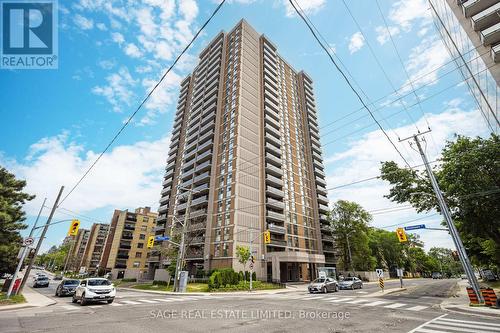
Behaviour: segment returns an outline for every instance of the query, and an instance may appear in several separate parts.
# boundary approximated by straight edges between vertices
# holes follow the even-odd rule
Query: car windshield
[[[345,281],[354,281],[354,278],[350,277],[348,277],[343,280]]]
[[[66,280],[62,283],[64,283],[64,285],[77,285],[79,284],[79,280]]]
[[[97,279],[93,280],[88,280],[88,285],[91,286],[106,286],[111,285],[111,282],[105,279]]]
[[[325,282],[325,279],[323,278],[319,278],[315,280],[314,279],[313,283],[321,283]]]
[[[38,277],[38,280],[48,280],[48,277],[44,276],[40,277]]]

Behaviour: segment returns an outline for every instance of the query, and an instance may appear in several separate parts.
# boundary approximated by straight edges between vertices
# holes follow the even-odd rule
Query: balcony
[[[314,151],[312,152],[313,158],[314,159],[318,160],[316,161],[321,161],[322,163],[322,158],[321,154]]]
[[[283,185],[283,181],[280,179],[269,174],[267,174],[266,177],[266,184],[269,184],[276,187],[282,187]]]
[[[270,211],[268,210],[266,214],[267,220],[275,221],[279,222],[284,223],[285,219],[285,217],[283,213],[273,212],[275,211]]]
[[[265,139],[266,141],[271,143],[275,146],[279,148],[281,147],[281,143],[279,139],[274,136],[267,133],[265,135]]]
[[[334,242],[334,237],[331,235],[322,234],[322,236],[321,234],[322,241],[329,242]]]
[[[464,1],[463,5],[462,3],[462,8],[463,14],[467,17],[473,16],[490,7],[497,3],[497,0],[470,0],[468,1]]]
[[[319,177],[317,177],[315,178],[316,184],[320,184],[321,185],[324,187],[326,187],[326,181],[323,179]]]
[[[124,225],[124,230],[128,230],[133,231],[135,230],[135,225]]]
[[[284,208],[284,204],[282,201],[271,198],[267,198],[266,203],[268,207],[278,210],[283,210]]]
[[[195,177],[193,181],[193,183],[197,185],[208,180],[209,180],[210,176],[210,172],[206,172],[200,175]]]
[[[131,240],[133,239],[133,235],[131,234],[124,234],[126,233],[122,234],[121,239],[127,240]]]
[[[166,171],[168,171],[174,168],[175,166],[175,161],[170,163],[166,166]]]
[[[280,134],[279,130],[269,124],[265,123],[265,128],[266,134],[269,134],[273,136],[278,140],[280,139]]]
[[[208,196],[206,195],[201,197],[200,197],[196,199],[192,200],[191,205],[191,206],[195,207],[194,206],[206,204],[208,203]]]
[[[277,131],[278,130],[280,129],[280,125],[279,122],[274,119],[267,114],[265,116],[265,122],[270,125],[274,127]]]
[[[274,164],[276,166],[281,167],[282,164],[281,159],[271,154],[266,152],[265,157],[267,162]]]
[[[195,171],[196,172],[198,173],[203,172],[209,170],[210,170],[211,166],[211,162],[212,161],[208,160],[196,166]]]
[[[150,256],[147,260],[147,262],[159,262],[160,260],[160,256],[158,255],[150,255]]]
[[[500,11],[500,2],[484,10],[473,16],[472,16],[471,20],[474,31],[479,31],[489,27],[497,23],[500,19],[498,14]]]
[[[189,230],[193,231],[196,230],[202,230],[206,229],[206,224],[203,222],[199,222],[201,223],[190,224],[189,226]]]
[[[278,226],[274,224],[270,223],[268,224],[268,228],[271,233],[280,234],[285,234],[286,232],[286,228],[282,226]]]
[[[326,205],[330,202],[329,201],[327,197],[323,195],[319,194],[318,195],[318,202],[319,202]]]
[[[323,252],[334,253],[335,253],[333,246],[323,246]]]
[[[315,167],[314,170],[315,175],[323,178],[327,175],[320,169]]]
[[[490,45],[495,44],[500,41],[500,22],[480,32],[481,37],[481,41],[483,45]]]
[[[265,97],[264,101],[264,105],[267,106],[268,106],[277,112],[279,112],[279,108],[277,103],[274,99],[267,97]]]
[[[327,205],[320,204],[319,203],[318,208],[320,212],[325,212],[325,213],[329,211],[329,209]]]
[[[213,144],[213,140],[209,140],[198,147],[198,153],[200,153],[204,152],[208,149],[212,148]]]
[[[131,249],[131,245],[130,244],[126,244],[120,243],[119,246],[120,249]]]
[[[211,160],[212,155],[212,151],[207,151],[197,156],[196,161],[198,162],[202,162],[206,160]]]
[[[209,187],[209,185],[210,184],[207,183],[203,184],[194,188],[193,190],[196,194],[196,192],[200,193],[206,191],[208,191]]]
[[[321,214],[319,216],[319,220],[322,221],[328,221],[327,215]]]
[[[266,142],[265,144],[265,148],[266,152],[267,152],[271,153],[277,157],[281,157],[281,149],[277,147],[269,142]]]
[[[170,194],[171,190],[171,186],[166,186],[168,187],[164,187],[161,192],[161,195]]]
[[[188,239],[188,243],[192,245],[197,244],[204,244],[205,240],[204,237],[195,237],[193,238],[189,240]]]
[[[160,202],[161,205],[166,204],[169,202],[170,196],[171,195],[166,195],[161,197],[159,202]]]
[[[280,119],[279,114],[279,112],[267,106],[266,108],[265,106],[265,113],[267,116],[271,116],[273,118],[277,121],[281,120]]]
[[[267,162],[265,168],[267,174],[272,174],[272,175],[280,177],[283,176],[283,171],[279,168],[271,164],[267,164]]]
[[[283,191],[270,186],[266,186],[266,194],[269,196],[274,198],[281,199],[284,197],[284,193]]]
[[[155,233],[160,232],[165,230],[165,225],[158,225],[154,227],[153,230]]]
[[[207,210],[205,209],[201,209],[194,211],[190,212],[189,217],[191,219],[197,218],[198,217],[205,216],[207,214]]]
[[[118,259],[129,259],[129,257],[128,253],[126,254],[122,253],[118,253],[117,256]]]
[[[268,246],[285,247],[287,246],[287,244],[285,240],[275,239],[271,238],[271,243],[266,245],[268,245]]]

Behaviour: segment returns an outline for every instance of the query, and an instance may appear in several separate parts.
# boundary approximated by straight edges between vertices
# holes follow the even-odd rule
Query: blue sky
[[[100,152],[147,92],[217,5],[214,1],[173,1],[159,0],[125,1],[80,0],[59,2],[59,69],[0,71],[0,110],[3,126],[0,136],[0,163],[28,182],[27,190],[38,197],[25,206],[31,224],[45,196],[51,205],[61,184],[69,189]],[[266,35],[278,46],[279,53],[296,69],[308,72],[314,81],[326,168],[328,188],[377,175],[380,161],[391,160],[402,162],[365,110],[354,112],[362,106],[285,0],[233,0],[226,3],[176,68],[166,79],[149,102],[85,181],[64,203],[61,207],[83,214],[82,227],[89,227],[94,220],[109,222],[114,208],[129,209],[146,205],[157,208],[179,82],[196,64],[198,52],[221,30],[229,30],[244,17],[257,31]],[[375,1],[345,1],[360,27],[351,18],[342,0],[310,0],[299,2],[366,96],[366,102],[377,101],[371,107],[392,139],[407,136],[430,125],[433,134],[427,136],[427,152],[431,160],[435,159],[446,141],[456,133],[468,135],[487,135],[487,128],[468,91],[436,32],[425,0],[378,0],[387,25],[383,21]],[[440,219],[431,212],[428,218],[382,197],[389,191],[386,183],[376,180],[333,190],[329,193],[330,200],[345,199],[357,201],[370,211],[391,207],[402,208],[390,213],[374,213],[373,225],[383,227],[422,217],[420,222],[437,227]],[[447,234],[422,230],[420,234],[427,247],[435,245],[453,246]],[[51,227],[43,248],[59,243],[67,231],[67,224]],[[407,144],[396,144],[413,166],[421,163],[418,156]],[[61,209],[56,215],[56,220],[71,218]],[[401,57],[401,64],[390,38],[391,37]]]

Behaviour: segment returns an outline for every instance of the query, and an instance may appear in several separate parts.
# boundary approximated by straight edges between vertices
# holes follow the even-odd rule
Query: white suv
[[[85,305],[89,302],[96,301],[105,301],[109,304],[113,302],[116,294],[116,290],[113,284],[109,280],[102,278],[88,278],[81,281],[78,287],[77,287],[73,296],[72,302],[75,303],[79,300],[81,305]]]

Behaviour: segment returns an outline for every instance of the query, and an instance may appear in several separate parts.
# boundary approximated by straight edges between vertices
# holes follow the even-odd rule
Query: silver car
[[[313,281],[309,284],[308,289],[309,293],[314,293],[318,292],[327,293],[331,291],[337,292],[339,290],[339,286],[336,280],[332,278],[328,277],[326,278],[319,278]]]
[[[359,278],[355,277],[347,277],[339,283],[340,289],[349,289],[353,290],[358,288],[361,289],[363,288],[363,283]]]

